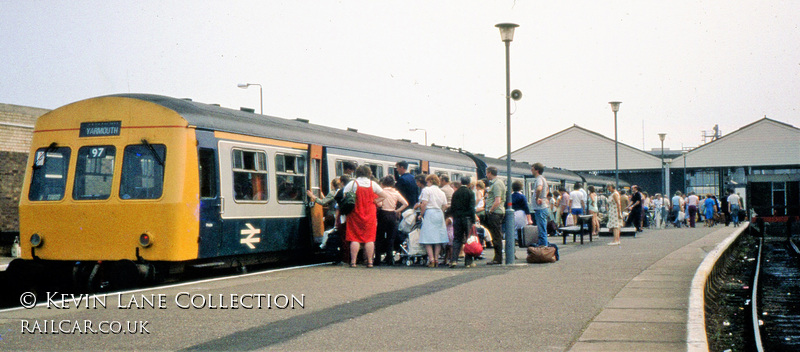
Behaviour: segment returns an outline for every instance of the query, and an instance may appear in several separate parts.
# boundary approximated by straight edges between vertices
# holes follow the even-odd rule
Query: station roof
[[[672,167],[683,167],[685,156],[687,168],[707,167],[774,166],[787,165],[800,165],[800,129],[791,125],[765,117],[690,151],[684,156],[680,156],[672,160]]]
[[[570,170],[581,171],[615,170],[615,141],[603,135],[576,125],[573,126],[530,144],[511,153],[513,159],[540,162],[547,166],[559,167]],[[628,170],[635,169],[661,169],[660,158],[623,143],[619,143],[619,168]]]

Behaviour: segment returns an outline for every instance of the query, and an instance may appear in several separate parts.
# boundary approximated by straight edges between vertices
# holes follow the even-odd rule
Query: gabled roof
[[[577,171],[615,170],[615,141],[603,135],[576,125],[568,128],[512,152],[512,158],[530,162],[541,161],[547,166],[555,166]],[[660,158],[639,149],[623,143],[618,143],[620,169],[626,170],[643,169],[655,169],[660,168]],[[564,148],[565,145],[576,146],[575,148]]]
[[[675,158],[672,163],[673,167],[682,167],[686,157],[687,167],[751,166],[770,165],[800,165],[800,129],[789,124],[765,117],[755,121],[719,138],[691,150],[686,155]]]
[[[540,140],[527,145],[514,151],[512,151],[512,155],[517,152],[521,151],[525,149],[548,141],[554,139],[556,139],[562,135],[573,131],[578,130],[585,133],[590,134],[605,140],[611,143],[615,143],[615,140],[607,137],[599,133],[582,127],[576,124],[572,124],[574,125],[570,127],[555,133]],[[633,151],[639,152],[643,155],[652,157],[659,160],[661,159],[640,149],[633,147],[619,141],[618,143],[620,147],[624,147]]]

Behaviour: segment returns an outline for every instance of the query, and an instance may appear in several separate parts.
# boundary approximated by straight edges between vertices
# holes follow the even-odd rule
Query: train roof
[[[474,156],[483,162],[487,167],[492,166],[496,167],[498,170],[498,175],[506,175],[507,167],[507,163],[505,159],[500,159],[488,157],[484,155],[478,154]],[[512,177],[523,177],[530,174],[530,165],[527,163],[523,163],[512,160],[511,169]]]
[[[615,183],[615,179],[612,177],[594,175],[589,173],[579,173],[580,176],[584,178],[585,183],[588,185],[600,186],[604,186],[610,183]],[[621,179],[619,181],[620,187],[631,187],[630,183]]]
[[[107,97],[118,97],[134,99],[150,102],[174,111],[183,117],[191,125],[199,129],[234,133],[262,137],[276,138],[276,130],[280,130],[279,138],[288,141],[311,144],[318,144],[348,150],[365,151],[406,160],[426,160],[431,162],[474,167],[474,163],[466,156],[454,151],[420,145],[404,141],[390,139],[347,130],[312,124],[304,120],[293,120],[232,109],[165,96],[148,94],[115,94]]]
[[[554,179],[577,182],[583,180],[581,176],[574,172],[558,168],[551,168],[545,167],[543,174],[547,179]],[[512,159],[512,177],[531,176],[531,163],[516,161]],[[494,166],[498,168],[500,174],[505,175],[507,167],[506,160],[504,159],[491,158],[483,155],[476,155],[476,157],[484,162],[488,166]]]

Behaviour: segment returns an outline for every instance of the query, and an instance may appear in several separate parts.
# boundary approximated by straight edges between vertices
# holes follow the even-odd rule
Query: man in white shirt
[[[575,222],[577,223],[577,216],[583,215],[583,210],[586,206],[587,197],[580,187],[582,187],[580,182],[576,182],[574,186],[574,190],[570,194],[571,210],[570,212],[574,217]]]
[[[681,222],[677,219],[679,219],[679,213],[684,207],[684,201],[682,197],[682,191],[676,191],[675,195],[672,199],[672,210],[674,218],[675,219],[673,223],[677,228],[681,228]]]
[[[730,212],[732,222],[733,222],[735,227],[739,227],[739,216],[738,216],[741,205],[741,199],[733,190],[729,190],[729,195],[727,199],[729,214]]]

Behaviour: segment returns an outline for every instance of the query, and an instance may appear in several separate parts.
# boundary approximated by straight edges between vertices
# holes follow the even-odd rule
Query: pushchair
[[[403,214],[404,218],[401,222],[401,232],[405,237],[399,246],[400,262],[408,266],[415,264],[427,265],[427,253],[424,247],[419,242],[421,222],[417,220],[417,212],[407,212]],[[402,223],[406,224],[413,223],[410,227],[403,228]]]

